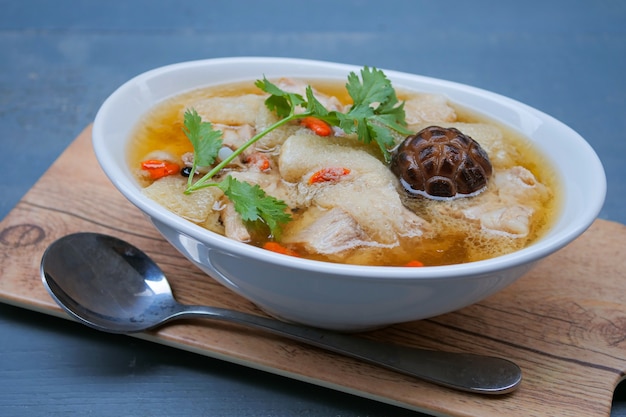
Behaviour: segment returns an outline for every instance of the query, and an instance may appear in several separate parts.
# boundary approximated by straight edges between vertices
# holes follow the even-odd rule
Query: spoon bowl
[[[143,252],[123,241],[106,235],[85,233],[72,235],[59,240],[49,247],[44,255],[41,266],[43,281],[54,300],[76,319],[93,328],[112,333],[133,333],[147,330],[168,320],[181,311],[181,307],[174,298],[169,283],[160,268]]]
[[[92,233],[79,233],[66,236],[54,242],[44,253],[41,263],[41,274],[44,285],[56,302],[75,319],[93,328],[106,332],[126,334],[140,332],[154,328],[174,319],[186,317],[202,317],[242,324],[365,361],[441,385],[460,390],[485,394],[501,394],[513,391],[521,381],[521,370],[516,364],[501,358],[462,353],[432,351],[382,343],[358,337],[310,327],[288,323],[268,318],[216,307],[184,305],[176,301],[164,273],[145,253],[128,243],[113,237]]]

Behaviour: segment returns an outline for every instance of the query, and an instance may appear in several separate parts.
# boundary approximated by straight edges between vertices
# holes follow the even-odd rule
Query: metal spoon
[[[114,333],[131,333],[144,331],[178,318],[202,317],[242,324],[365,361],[444,386],[464,391],[486,394],[501,394],[513,391],[521,383],[521,370],[516,364],[501,358],[471,354],[425,350],[378,342],[359,337],[289,323],[216,307],[182,305],[175,300],[170,287],[162,271],[148,256],[130,244],[113,237],[91,233],[79,233],[66,236],[53,243],[44,253],[41,264],[41,273],[44,285],[56,302],[78,321],[98,330]]]

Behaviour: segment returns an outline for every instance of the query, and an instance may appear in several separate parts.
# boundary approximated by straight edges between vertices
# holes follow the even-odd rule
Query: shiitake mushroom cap
[[[493,171],[491,163],[487,154],[477,141],[455,128],[445,128],[437,126],[430,126],[408,137],[394,150],[389,168],[399,179],[405,190],[411,194],[436,199],[451,199],[455,198],[473,196],[481,192],[485,189]]]

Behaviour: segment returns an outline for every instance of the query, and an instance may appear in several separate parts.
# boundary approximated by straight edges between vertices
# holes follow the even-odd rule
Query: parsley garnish
[[[382,71],[365,67],[361,71],[361,79],[353,72],[349,74],[346,88],[354,103],[348,112],[329,111],[316,99],[310,86],[306,88],[306,98],[298,94],[286,92],[265,78],[256,81],[255,85],[270,96],[264,101],[267,107],[282,119],[257,134],[195,182],[190,174],[186,194],[210,186],[216,186],[222,189],[244,221],[251,222],[261,221],[267,225],[274,236],[279,235],[281,225],[289,221],[292,217],[286,212],[287,206],[284,202],[266,194],[259,186],[239,181],[227,175],[219,184],[210,180],[246,149],[270,132],[292,121],[312,116],[338,127],[348,134],[356,133],[359,140],[365,143],[376,142],[386,162],[390,160],[390,150],[395,144],[392,131],[405,135],[410,134],[406,127],[403,103],[399,102],[391,83]],[[213,129],[212,123],[204,122],[194,109],[186,110],[184,118],[184,131],[194,147],[193,173],[200,166],[209,166],[213,164],[222,145],[222,133]],[[303,112],[295,113],[297,108],[302,108]]]

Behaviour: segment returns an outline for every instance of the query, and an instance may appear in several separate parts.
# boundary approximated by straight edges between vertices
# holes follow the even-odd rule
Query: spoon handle
[[[484,394],[504,394],[515,390],[521,381],[521,369],[514,363],[508,360],[496,357],[464,353],[434,351],[378,342],[360,337],[332,332],[320,329],[297,325],[241,312],[214,307],[196,306],[186,306],[171,319],[192,316],[210,318],[246,325],[301,342],[355,358],[434,383],[458,390]]]

